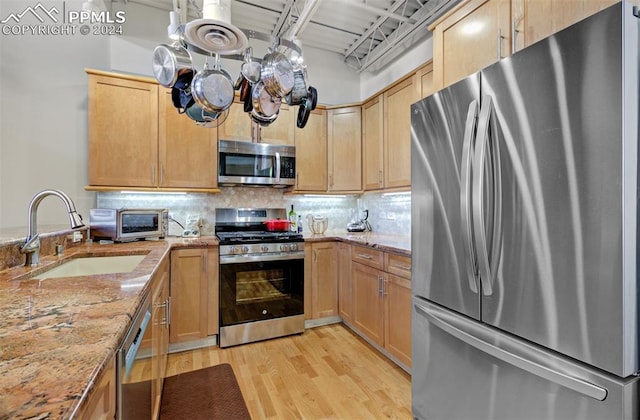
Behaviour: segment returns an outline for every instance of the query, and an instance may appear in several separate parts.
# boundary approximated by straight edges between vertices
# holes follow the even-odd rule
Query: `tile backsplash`
[[[97,206],[107,208],[168,208],[173,219],[184,225],[188,216],[198,214],[202,221],[201,232],[205,235],[213,235],[215,222],[215,207],[270,207],[290,209],[293,204],[295,211],[303,217],[303,228],[306,228],[306,215],[313,214],[328,216],[329,222],[328,230],[337,230],[346,231],[346,227],[358,213],[356,209],[366,209],[370,212],[368,220],[374,233],[409,236],[411,231],[411,192],[386,194],[382,193],[368,193],[357,196],[305,195],[287,194],[280,190],[269,188],[234,187],[223,187],[219,194],[205,194],[193,193],[181,194],[159,193],[97,192]],[[183,230],[177,223],[169,222],[169,232],[170,236],[180,236]]]

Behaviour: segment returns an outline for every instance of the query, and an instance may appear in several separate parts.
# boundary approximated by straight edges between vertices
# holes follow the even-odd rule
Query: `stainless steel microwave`
[[[117,242],[124,242],[145,239],[156,239],[163,238],[167,235],[168,227],[168,209],[162,209],[138,208],[137,209],[129,208],[113,209],[99,208],[97,209],[90,209],[90,236],[94,241],[101,240],[107,240]]]
[[[295,159],[295,146],[245,142],[239,141],[219,140],[219,153],[218,182],[220,186],[238,185],[265,186],[278,187],[282,188],[295,185],[296,168]]]

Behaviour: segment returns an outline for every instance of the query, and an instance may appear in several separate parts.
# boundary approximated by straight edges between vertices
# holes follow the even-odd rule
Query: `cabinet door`
[[[151,373],[153,382],[152,391],[152,404],[153,418],[157,418],[160,412],[160,408],[164,379],[166,372],[169,338],[169,310],[170,305],[169,300],[169,274],[167,261],[165,260],[158,269],[152,281],[152,320],[150,328],[152,332],[152,360]]]
[[[213,189],[217,188],[217,129],[199,126],[192,120],[184,114],[179,114],[173,105],[170,90],[162,89],[160,93],[159,132],[159,186],[167,188],[194,188]]]
[[[553,0],[513,0],[512,9],[512,19],[515,27],[516,49],[520,49],[547,37],[619,1],[620,0],[565,0],[561,1]]]
[[[384,302],[382,298],[382,290],[383,272],[356,262],[352,262],[352,281],[353,303],[353,324],[359,331],[375,343],[384,347]]]
[[[219,251],[219,247],[207,249],[207,259],[205,275],[208,281],[208,300],[207,304],[208,312],[208,336],[219,334]]]
[[[426,65],[418,70],[417,75],[419,81],[420,89],[420,99],[424,98],[431,95],[435,92],[434,86],[433,75],[433,68],[432,61]]]
[[[274,144],[295,145],[294,135],[294,131],[296,124],[296,118],[295,111],[298,109],[282,103],[276,120],[266,127],[259,127],[259,135],[260,143]]]
[[[375,190],[383,187],[383,146],[384,132],[383,128],[384,114],[384,108],[381,94],[363,105],[362,118],[363,167],[363,182],[365,190]]]
[[[157,165],[158,149],[158,84],[93,74],[89,74],[88,95],[89,140],[88,151],[89,184],[97,186],[150,187],[158,186],[158,169]]]
[[[509,0],[471,0],[463,4],[451,14],[436,24],[433,30],[434,48],[434,82],[436,89],[440,89],[453,83],[509,55],[511,38],[510,24],[511,20]]]
[[[243,103],[241,103],[237,96],[229,109],[229,114],[225,120],[218,128],[218,138],[222,140],[229,140],[246,141],[251,142],[254,136],[252,121],[249,115],[245,113]]]
[[[410,280],[406,279],[390,274],[386,274],[384,289],[385,305],[385,349],[408,367],[411,367],[411,284]]]
[[[353,304],[352,282],[351,275],[351,245],[344,243],[338,243],[338,282],[339,286],[338,295],[339,303],[338,301],[339,314],[343,321],[350,323],[352,322]]]
[[[171,252],[171,310],[170,343],[177,343],[205,338],[208,334],[208,305],[207,253],[206,249],[180,249]]]
[[[329,317],[338,315],[338,280],[336,245],[334,242],[320,242],[312,244],[312,304],[312,318],[315,319]]]
[[[418,100],[418,92],[414,81],[415,77],[410,77],[384,92],[384,184],[385,188],[403,187],[411,185],[411,105]]]
[[[361,160],[362,156],[361,133],[361,109],[360,106],[329,110],[327,114],[328,124],[329,181],[329,191],[353,192],[362,190],[362,172]]]
[[[76,418],[83,419],[105,419],[114,419],[116,415],[116,380],[115,357],[113,357],[107,364],[105,369],[100,377],[96,382],[87,405],[78,413],[76,413]]]
[[[326,111],[316,108],[310,115],[306,125],[303,129],[295,127],[296,165],[296,191],[323,192],[327,191],[327,128]]]

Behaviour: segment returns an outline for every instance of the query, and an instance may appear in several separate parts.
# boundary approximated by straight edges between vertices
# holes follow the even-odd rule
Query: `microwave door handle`
[[[279,152],[275,152],[275,161],[276,165],[275,176],[275,182],[280,185],[281,171],[281,157]]]

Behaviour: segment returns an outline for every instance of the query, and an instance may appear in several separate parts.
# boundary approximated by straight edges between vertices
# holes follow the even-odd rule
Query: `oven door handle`
[[[219,260],[221,265],[224,264],[245,263],[250,262],[275,261],[292,260],[300,260],[304,259],[304,251],[300,252],[281,254],[257,255],[221,255]]]

